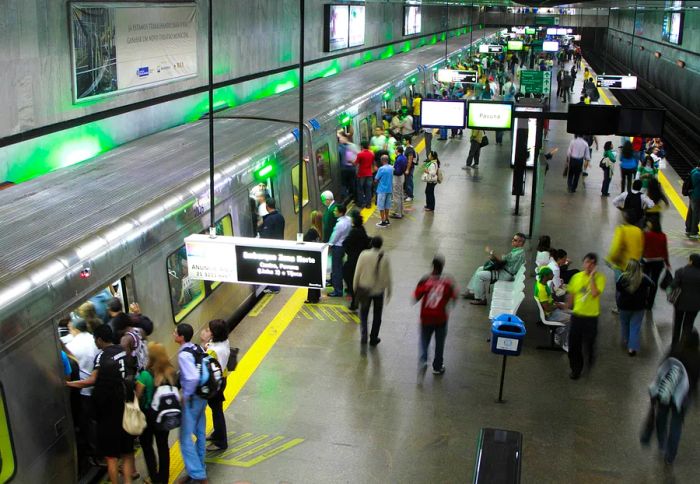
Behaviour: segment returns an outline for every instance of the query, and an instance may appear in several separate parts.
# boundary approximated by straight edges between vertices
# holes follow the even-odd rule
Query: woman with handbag
[[[223,410],[223,403],[225,400],[224,392],[226,388],[226,382],[228,361],[231,353],[228,338],[229,332],[226,321],[220,319],[210,320],[200,333],[201,345],[205,352],[216,359],[220,364],[224,374],[222,389],[215,395],[208,399],[208,405],[211,409],[213,425],[214,430],[207,439],[210,443],[205,450],[210,451],[218,451],[228,449],[228,436],[226,422]]]
[[[426,205],[424,206],[424,210],[430,212],[434,211],[435,207],[435,196],[434,194],[436,185],[440,182],[440,163],[438,155],[434,150],[428,153],[428,158],[425,163],[423,169],[422,180],[426,182],[425,194],[426,196]]]
[[[626,346],[629,356],[635,357],[640,348],[640,335],[644,312],[644,308],[648,293],[654,284],[649,277],[642,272],[641,264],[638,260],[632,259],[628,262],[626,269],[616,281],[616,296],[621,328],[621,335],[622,343]]]
[[[688,264],[676,271],[673,281],[669,287],[670,291],[668,295],[668,299],[674,306],[674,319],[672,347],[675,347],[681,340],[689,335],[693,327],[695,319],[700,308],[700,268],[700,253],[695,253],[690,255]]]
[[[605,197],[609,196],[609,186],[613,175],[613,171],[616,160],[616,154],[613,148],[613,144],[611,141],[607,141],[604,145],[604,153],[599,165],[603,171],[604,177],[601,190],[601,196]]]
[[[148,347],[148,367],[137,376],[135,390],[141,408],[146,415],[147,425],[139,439],[150,478],[143,481],[147,483],[157,484],[167,484],[169,480],[169,468],[170,464],[168,438],[170,430],[160,430],[156,424],[157,413],[151,408],[154,395],[158,387],[167,385],[174,388],[177,382],[176,372],[168,357],[165,347],[161,343],[149,342]],[[154,439],[157,447],[157,460],[153,447]]]
[[[669,260],[667,239],[666,235],[662,232],[658,219],[648,219],[644,233],[644,244],[642,261],[645,274],[654,282],[654,286],[649,290],[646,300],[645,309],[650,311],[653,307],[655,299],[660,276],[665,267],[667,272],[670,276],[671,270],[671,266]]]

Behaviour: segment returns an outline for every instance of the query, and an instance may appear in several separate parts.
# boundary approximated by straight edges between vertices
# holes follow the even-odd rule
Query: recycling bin
[[[526,334],[525,326],[522,320],[515,315],[509,314],[501,314],[494,319],[491,328],[492,337],[491,338],[491,349],[492,353],[506,356],[516,356],[520,355],[522,348],[523,340]]]

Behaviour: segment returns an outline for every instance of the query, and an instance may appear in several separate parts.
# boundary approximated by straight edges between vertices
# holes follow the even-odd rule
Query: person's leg
[[[109,457],[105,457],[106,463],[107,461],[108,476],[111,484],[119,484],[119,459],[116,457],[111,457],[107,456]]]
[[[628,310],[620,310],[619,313],[621,341],[626,348],[630,349],[630,322],[633,312]]]
[[[473,161],[477,148],[478,145],[474,140],[470,141],[470,147],[468,155],[466,161],[466,166],[468,167],[472,165]]]
[[[156,445],[158,452],[158,473],[154,480],[154,482],[165,484],[169,482],[170,453],[169,451],[168,438],[169,432],[165,431],[155,431],[155,437]]]
[[[158,480],[158,468],[155,453],[153,448],[154,430],[153,428],[154,422],[149,420],[147,426],[139,437],[139,440],[149,475],[152,481],[157,482]]]
[[[655,300],[660,276],[664,268],[664,261],[651,261],[644,264],[644,271],[647,276],[655,283],[650,289],[647,296],[646,309],[652,310]]]
[[[665,461],[670,464],[674,462],[677,452],[682,431],[682,428],[684,417],[683,411],[679,412],[675,407],[671,406],[670,429],[669,427],[668,439],[666,444]]]
[[[426,154],[433,150],[432,149],[432,142],[433,136],[432,132],[425,132],[424,135]]]
[[[604,177],[601,190],[601,194],[604,195],[608,195],[609,193],[609,187],[611,179],[610,176],[610,169],[604,167],[603,171]]]
[[[205,477],[199,452],[199,423],[203,418],[204,408],[207,402],[199,397],[192,395],[182,404],[182,419],[180,431],[180,447],[183,459],[188,476],[193,479],[202,479]],[[205,439],[204,431],[202,430],[201,440],[202,454],[203,456]],[[193,434],[198,440],[196,448],[192,438]]]
[[[406,174],[404,185],[405,183],[405,194],[406,198],[408,198],[413,199],[414,197],[414,186],[413,171],[411,171],[407,176]]]
[[[446,140],[447,138],[447,128],[443,127],[442,126],[439,130],[440,138],[438,139],[442,140]]]
[[[596,348],[595,347],[597,338],[598,326],[598,321],[597,317],[588,318],[585,334],[586,348],[588,355],[588,362],[590,368],[594,365],[596,356],[595,352]]]
[[[578,379],[583,367],[582,344],[582,321],[575,316],[572,316],[569,335],[569,347],[568,356],[571,372],[571,376]]]
[[[431,338],[435,326],[420,324],[419,331],[420,331],[419,358],[419,364],[423,366],[427,365],[428,355],[428,350]]]
[[[444,353],[444,347],[446,338],[447,330],[447,323],[443,324],[445,325],[435,327],[435,356],[433,362],[433,370],[439,370],[443,367],[444,359],[443,357]]]
[[[342,266],[344,251],[343,246],[332,246],[332,272],[331,276],[334,289],[333,294],[339,297],[343,295],[343,289]]]
[[[685,230],[686,234],[692,234],[692,223],[694,215],[693,214],[692,201],[688,204],[688,208],[687,215],[685,221]]]
[[[479,164],[480,157],[481,147],[480,143],[476,142],[474,142],[476,148],[474,156],[474,165],[476,168]]]
[[[700,222],[700,199],[696,200],[691,200],[693,217],[692,221],[691,230],[691,235],[698,235]]]
[[[195,425],[194,429],[194,433],[197,440],[196,445],[197,456],[199,461],[199,468],[195,475],[191,475],[192,478],[201,480],[206,478],[206,467],[205,463],[206,445],[206,418],[205,413],[207,401],[203,399],[195,397],[195,408],[197,412]]]
[[[426,207],[431,210],[435,210],[435,198],[434,194],[435,188],[436,183],[426,183]]]
[[[223,397],[215,397],[208,401],[208,404],[211,410],[214,430],[210,437],[212,444],[220,449],[226,449],[228,446],[227,429],[226,422],[223,410]]]
[[[582,172],[583,160],[571,160],[569,170],[572,177],[572,183],[571,187],[572,191],[576,191],[581,173]]]
[[[403,217],[403,204],[404,200],[403,191],[404,175],[398,176],[393,175],[392,197],[392,201],[394,214],[398,217]]]
[[[474,299],[481,301],[486,299],[492,275],[490,271],[480,270],[476,272],[474,277],[476,278],[475,283],[471,289],[474,295]]]
[[[373,322],[371,331],[370,336],[370,344],[375,344],[379,342],[379,337],[378,337],[382,321],[382,315],[384,299],[383,293],[382,295],[372,297],[373,303]]]
[[[672,334],[672,341],[671,346],[672,348],[676,346],[680,338],[683,327],[683,320],[685,316],[685,312],[681,311],[674,307],[674,320]]]
[[[367,177],[363,177],[364,191],[364,203],[366,208],[370,208],[372,204],[372,180],[373,180],[371,176]]]
[[[657,403],[656,410],[656,430],[658,442],[659,450],[661,451],[665,451],[667,446],[668,422],[668,419],[670,411],[670,406]]]
[[[631,312],[630,324],[629,333],[629,340],[628,349],[632,351],[639,351],[640,347],[640,336],[644,311],[642,310]]]
[[[360,319],[361,341],[363,344],[367,342],[368,324],[368,318],[370,306],[373,298],[368,298],[367,300],[360,303]]]

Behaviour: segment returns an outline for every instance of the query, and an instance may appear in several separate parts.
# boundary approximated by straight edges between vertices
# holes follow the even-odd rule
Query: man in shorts
[[[377,194],[377,207],[380,212],[381,222],[375,224],[382,229],[390,225],[389,218],[389,211],[391,207],[392,194],[393,174],[394,169],[389,163],[389,155],[381,155],[381,166],[377,171],[375,177],[377,184],[376,192]]]

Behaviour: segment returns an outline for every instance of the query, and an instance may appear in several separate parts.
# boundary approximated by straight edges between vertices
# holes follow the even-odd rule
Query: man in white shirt
[[[567,184],[569,193],[575,193],[583,168],[584,161],[590,160],[590,149],[587,142],[582,137],[580,134],[576,134],[574,138],[570,143],[567,154],[567,163],[568,171]]]
[[[335,205],[335,214],[337,221],[333,229],[329,242],[332,260],[331,279],[334,290],[328,295],[331,297],[343,297],[343,275],[342,271],[344,252],[343,243],[350,231],[352,226],[352,221],[346,214],[346,207],[342,204]]]

